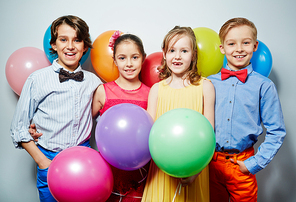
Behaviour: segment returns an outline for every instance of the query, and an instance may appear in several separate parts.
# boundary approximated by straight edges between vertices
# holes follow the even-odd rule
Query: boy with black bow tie
[[[30,154],[37,164],[37,185],[40,201],[55,201],[48,188],[47,181],[47,171],[52,159],[60,152],[67,148],[79,145],[90,146],[89,141],[92,128],[92,116],[91,105],[94,92],[101,82],[99,78],[93,73],[83,70],[79,62],[81,58],[92,45],[90,38],[88,25],[81,19],[75,16],[62,16],[54,21],[51,26],[51,54],[58,54],[58,59],[54,60],[52,65],[34,72],[28,78],[22,90],[11,125],[11,134],[13,142],[16,148],[23,148]],[[37,131],[43,134],[39,139],[36,145],[28,130],[31,122],[35,123]]]

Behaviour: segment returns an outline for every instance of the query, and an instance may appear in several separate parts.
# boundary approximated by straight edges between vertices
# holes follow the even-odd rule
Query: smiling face
[[[220,49],[222,54],[225,54],[228,64],[229,67],[234,70],[238,70],[243,68],[249,65],[254,52],[257,50],[258,46],[258,41],[254,39],[254,35],[251,27],[250,27],[246,25],[242,25],[242,26],[235,27],[229,30],[225,37],[223,44],[220,45]]]
[[[172,74],[175,74],[176,76],[183,77],[184,75],[190,67],[193,57],[193,53],[192,48],[191,41],[189,37],[185,35],[184,35],[180,37],[176,36],[169,42],[168,47],[169,47],[166,53],[164,53],[164,58],[166,59],[167,65],[172,72]]]
[[[78,66],[80,60],[83,55],[83,54],[87,49],[84,45],[84,41],[78,39],[77,36],[76,32],[73,28],[66,24],[61,24],[58,28],[57,33],[58,33],[56,42],[52,44],[52,48],[57,52],[58,56],[58,63],[66,69],[70,71],[74,71]]]
[[[143,56],[139,50],[138,46],[133,42],[131,41],[124,41],[117,45],[114,60],[115,63],[118,68],[120,74],[119,76],[129,81],[138,80],[138,77],[141,70],[143,60],[144,60]]]

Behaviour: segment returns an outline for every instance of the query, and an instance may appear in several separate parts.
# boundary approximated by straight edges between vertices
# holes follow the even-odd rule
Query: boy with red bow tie
[[[220,49],[222,54],[226,54],[227,63],[226,67],[222,69],[220,73],[208,77],[215,86],[216,93],[215,116],[216,150],[210,165],[210,185],[211,201],[217,202],[240,201],[257,201],[257,183],[255,174],[268,165],[278,151],[282,144],[286,134],[282,111],[276,88],[273,82],[269,79],[254,71],[250,62],[253,54],[258,48],[257,34],[257,30],[254,24],[245,18],[235,18],[227,21],[221,28],[219,34],[221,42]],[[266,137],[264,142],[259,147],[255,155],[253,146],[257,141],[258,136],[263,133],[261,121],[266,129]]]

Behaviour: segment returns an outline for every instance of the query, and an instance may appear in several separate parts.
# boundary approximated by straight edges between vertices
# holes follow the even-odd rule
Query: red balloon
[[[55,199],[60,202],[78,202],[82,201],[87,202],[105,202],[109,197],[113,188],[113,175],[110,166],[103,158],[100,153],[95,150],[88,147],[80,146],[76,146],[64,150],[55,157],[51,163],[48,172],[48,183],[49,189]]]
[[[12,89],[16,94],[20,95],[24,84],[26,80],[30,74],[37,70],[48,66],[51,65],[51,64],[47,58],[45,52],[37,48],[31,47],[26,47],[16,50],[8,59],[6,65],[5,71],[7,80],[9,84]]]
[[[159,76],[158,78],[159,72],[157,69],[157,67],[161,65],[163,54],[162,52],[155,52],[146,57],[146,58],[142,66],[142,69],[140,75],[140,79],[143,83],[149,87],[150,87],[154,86],[152,85],[160,81]]]

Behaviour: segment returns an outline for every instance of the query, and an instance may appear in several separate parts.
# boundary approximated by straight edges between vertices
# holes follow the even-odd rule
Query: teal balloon
[[[214,153],[216,141],[213,128],[209,121],[200,113],[194,110],[183,108],[176,108],[165,113],[156,120],[151,129],[149,139],[149,148],[151,156],[156,165],[165,173],[171,176],[181,178],[192,176],[202,171],[209,163]]]
[[[254,52],[252,57],[250,61],[252,64],[253,70],[259,73],[264,76],[268,77],[271,71],[273,62],[271,53],[268,47],[262,42],[258,40],[258,42],[259,42],[257,51]],[[225,67],[227,63],[227,59],[224,55],[223,66],[224,67]]]
[[[52,64],[54,60],[58,57],[56,54],[51,54],[50,52],[51,44],[50,46],[51,34],[51,24],[47,29],[44,36],[43,41],[43,48],[47,58],[50,62]],[[87,52],[83,55],[80,61],[80,64],[82,64],[86,61],[89,56],[90,52],[90,47]]]
[[[49,26],[45,33],[43,40],[43,48],[47,58],[50,62],[50,63],[54,62],[52,61],[58,57],[51,54],[50,53],[51,44],[50,46],[51,34],[51,26]]]

